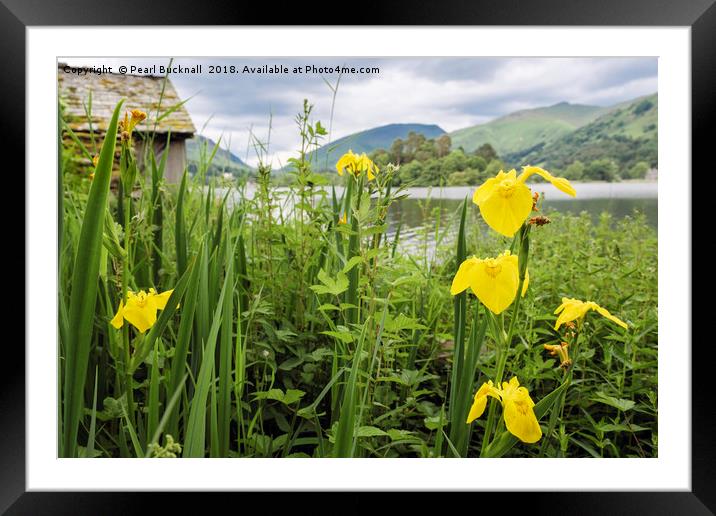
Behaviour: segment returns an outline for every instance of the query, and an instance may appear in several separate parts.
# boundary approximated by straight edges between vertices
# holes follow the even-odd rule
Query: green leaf
[[[369,236],[375,234],[381,234],[385,232],[387,230],[388,226],[387,224],[380,224],[382,225],[378,225],[372,226],[363,230],[362,235],[365,236]]]
[[[400,429],[388,429],[387,434],[392,441],[404,440],[410,438],[414,436],[414,432],[406,430]]]
[[[309,419],[316,417],[316,408],[334,384],[341,376],[346,370],[341,367],[329,382],[325,385],[323,389],[312,403],[308,406],[298,410],[297,415],[304,418]]]
[[[285,405],[290,405],[300,400],[305,394],[305,392],[300,390],[294,389],[288,389],[285,394],[284,398],[282,401]]]
[[[341,272],[345,274],[349,272],[352,268],[359,264],[363,262],[363,257],[359,255],[360,256],[355,256],[353,257],[346,263]]]
[[[328,335],[340,340],[345,343],[353,343],[354,339],[353,335],[347,331],[324,331],[320,333],[323,334]]]
[[[337,311],[341,310],[339,307],[332,304],[323,304],[318,307],[318,310],[325,311]]]
[[[385,331],[392,333],[398,332],[401,330],[422,330],[427,329],[427,326],[420,324],[417,319],[409,317],[402,313],[399,313],[397,317],[393,318],[389,315],[386,317],[385,326]]]
[[[306,183],[311,183],[315,186],[321,186],[329,184],[329,180],[324,176],[319,174],[313,173],[309,173],[305,178]]]
[[[297,402],[305,395],[304,391],[293,389],[289,389],[284,393],[282,389],[275,388],[268,391],[265,391],[254,393],[254,399],[258,400],[261,399],[265,399],[278,401],[286,405],[290,405]]]
[[[81,446],[78,446],[78,458],[95,458],[100,456],[103,454],[98,450],[92,449]]]
[[[381,377],[377,378],[377,381],[398,383],[410,387],[415,386],[424,381],[441,378],[439,376],[432,374],[424,374],[417,370],[404,369],[399,376],[393,375],[386,377]]]
[[[233,331],[234,311],[233,299],[234,273],[233,268],[236,249],[236,243],[231,244],[231,238],[227,235],[225,247],[225,280],[231,290],[224,298],[224,305],[222,311],[222,318],[221,331],[219,339],[219,382],[217,423],[219,440],[218,455],[226,458],[230,445],[230,429],[232,416],[231,407],[231,393],[233,389],[232,372]]]
[[[289,371],[293,369],[304,362],[304,358],[299,356],[295,356],[287,359],[278,366],[279,369],[285,371]]]
[[[182,392],[184,384],[189,374],[185,374],[182,378],[168,403],[164,413],[160,421],[150,442],[147,447],[147,457],[149,456],[151,449],[150,445],[158,443],[161,434],[168,423],[174,412],[174,408],[178,403],[179,398]]]
[[[596,425],[595,424],[595,428],[604,433],[611,432],[621,432],[625,431],[629,432],[644,431],[651,429],[644,427],[634,424],[619,424],[601,423]]]
[[[185,170],[180,184],[175,212],[175,241],[177,264],[177,270],[179,274],[183,273],[187,265],[187,235],[185,226],[184,211],[184,201],[186,194],[188,172]]]
[[[435,415],[437,416],[432,416],[424,418],[424,423],[426,428],[430,430],[436,430],[443,427],[447,426],[448,422],[446,418],[440,415]]]
[[[65,400],[63,418],[64,427],[62,432],[63,442],[62,450],[67,457],[77,457],[77,436],[84,405],[84,392],[93,328],[103,239],[104,221],[107,206],[116,142],[119,112],[123,103],[123,99],[116,106],[107,130],[89,193],[81,227],[71,283],[68,332],[68,338],[66,343],[65,370],[63,375]]]
[[[148,404],[147,428],[146,435],[148,436],[154,434],[158,425],[159,419],[159,393],[160,371],[158,361],[158,342],[155,342],[152,357],[152,365],[150,371],[150,384]]]
[[[90,456],[95,452],[94,447],[95,444],[96,430],[97,397],[98,369],[96,366],[95,371],[94,389],[93,398],[93,405],[90,424],[89,433],[87,444],[87,451]]]
[[[608,395],[603,392],[599,391],[590,400],[605,404],[618,409],[619,410],[625,412],[632,409],[636,405],[635,401],[623,399],[618,399],[614,397]]]
[[[356,437],[360,438],[361,437],[369,437],[388,436],[387,432],[383,431],[383,430],[373,426],[362,426],[357,429],[356,433]]]
[[[281,389],[275,388],[268,391],[263,391],[254,393],[254,397],[256,400],[263,399],[267,399],[279,401],[282,401],[284,397],[284,393]]]
[[[135,430],[129,418],[128,414],[126,410],[123,410],[123,415],[126,425],[126,427],[130,435],[130,438],[133,445],[136,458],[144,457],[145,453],[142,448],[138,438]]]
[[[319,348],[305,356],[317,362],[328,356],[333,356],[333,351],[328,348]]]
[[[360,422],[360,417],[357,417],[358,385],[357,387],[359,373],[362,369],[361,364],[363,357],[363,347],[365,339],[365,333],[366,325],[364,325],[362,333],[354,352],[348,380],[343,389],[343,394],[340,407],[340,413],[336,422],[336,429],[333,435],[335,438],[335,445],[332,451],[333,457],[344,458],[350,458],[354,456],[355,442],[355,431],[356,427]]]
[[[349,283],[348,279],[343,272],[338,272],[335,280],[328,275],[322,268],[316,276],[323,285],[314,285],[310,287],[314,291],[319,294],[323,294],[328,293],[334,295],[339,295],[348,289]]]
[[[185,376],[186,362],[194,321],[198,287],[202,260],[204,256],[202,252],[192,263],[185,301],[182,310],[174,352],[174,356],[171,362],[171,371],[167,389],[167,394],[176,392],[179,387],[181,379]],[[178,437],[179,410],[171,413],[168,424],[168,432]]]
[[[224,298],[228,290],[233,288],[233,284],[229,285],[227,280],[225,279],[214,313],[211,327],[202,356],[207,358],[202,361],[197,379],[197,383],[191,405],[187,426],[183,457],[204,457],[205,451],[206,429],[206,413],[209,391],[212,385],[212,377],[214,369],[215,355],[218,334],[222,320],[222,312],[224,305]]]

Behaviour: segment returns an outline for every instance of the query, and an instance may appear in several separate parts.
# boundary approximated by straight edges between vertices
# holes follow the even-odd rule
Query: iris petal
[[[523,167],[523,171],[519,176],[518,180],[524,183],[527,178],[534,174],[536,174],[548,181],[561,191],[571,196],[576,196],[576,191],[567,179],[554,176],[547,171],[541,168],[532,166]]]
[[[124,305],[121,300],[118,309],[114,317],[110,322],[115,329],[119,329],[122,327],[124,318],[123,315],[124,309]]]
[[[470,286],[473,268],[481,261],[475,258],[471,258],[464,261],[460,266],[453,280],[450,291],[451,295],[455,295],[460,293],[467,289]]]
[[[349,151],[340,158],[336,164],[336,168],[339,175],[343,176],[343,170],[345,169],[355,162],[355,156],[350,149]]]
[[[480,200],[479,208],[482,216],[486,223],[495,231],[507,237],[512,237],[522,225],[531,212],[533,203],[532,194],[528,187],[521,183],[515,183],[507,196],[499,185],[491,193]]]
[[[500,181],[496,178],[488,178],[481,186],[476,189],[473,195],[473,203],[479,206],[481,202],[482,202],[493,193]]]
[[[153,326],[156,321],[156,314],[157,308],[151,297],[149,297],[143,307],[136,303],[128,302],[127,306],[124,309],[124,318],[138,329],[140,333],[143,333]]]
[[[487,395],[478,396],[476,395],[467,418],[466,423],[468,424],[478,418],[483,414],[486,407],[487,401]]]
[[[499,314],[512,304],[516,296],[519,282],[519,274],[516,256],[501,256],[494,260],[483,260],[471,270],[471,288],[480,301],[495,314]]]
[[[555,330],[559,329],[562,324],[576,320],[584,316],[589,309],[589,307],[585,302],[572,300],[564,304],[564,307],[555,324]]]
[[[523,442],[530,443],[535,443],[541,438],[542,432],[533,409],[534,403],[532,402],[530,407],[531,398],[516,395],[504,400],[503,415],[507,430]]]
[[[576,320],[585,316],[588,311],[594,310],[603,316],[626,329],[629,328],[627,324],[618,318],[614,316],[607,310],[594,302],[589,301],[585,302],[577,299],[569,298],[562,298],[562,304],[556,309],[554,313],[559,315],[555,323],[555,330],[559,329],[562,324]]]
[[[167,302],[173,291],[172,289],[159,294],[153,295],[152,297],[157,308],[161,310],[165,308]]]
[[[491,396],[499,400],[500,398],[498,390],[494,388],[492,381],[491,380],[483,383],[475,395],[474,400],[467,418],[466,423],[468,424],[481,416],[484,412],[487,402],[487,397]]]
[[[343,175],[344,170],[356,177],[365,172],[369,181],[375,179],[375,174],[379,173],[379,169],[365,153],[358,155],[350,150],[340,158],[336,164],[336,168],[339,175]]]
[[[525,296],[527,292],[530,279],[529,275],[529,271],[527,268],[525,272],[525,277],[523,283],[521,295],[523,297]]]
[[[597,305],[596,309],[598,313],[619,325],[625,329],[629,329],[627,324],[611,314],[608,310],[598,305]]]

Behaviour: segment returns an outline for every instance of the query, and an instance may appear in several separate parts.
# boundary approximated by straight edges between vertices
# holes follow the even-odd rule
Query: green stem
[[[486,312],[491,322],[496,345],[497,361],[497,370],[504,369],[504,361],[506,361],[507,350],[502,339],[503,335],[503,328],[497,323],[497,319],[493,313],[488,309]],[[496,404],[490,400],[488,411],[488,416],[482,443],[480,456],[482,457],[485,454],[494,423],[496,408]],[[499,387],[499,381],[496,385]]]
[[[357,324],[360,319],[360,302],[359,283],[361,266],[355,266],[348,272],[349,286],[347,293],[347,303],[354,305],[346,310],[347,324]],[[351,228],[351,234],[349,238],[349,245],[347,261],[356,256],[360,256],[360,232],[359,221],[350,210],[350,198],[347,199],[348,205],[349,221]],[[357,189],[353,193],[356,197],[356,214],[360,209],[363,182],[363,174],[358,178]],[[353,181],[353,177],[350,174],[348,179],[349,183]]]
[[[125,251],[122,270],[122,299],[125,305],[127,301],[129,275],[130,253],[130,241],[131,231],[130,220],[131,198],[128,193],[125,196],[124,225],[125,235],[124,239]],[[122,328],[124,355],[124,361],[123,365],[125,381],[128,414],[132,423],[135,424],[134,416],[133,403],[132,374],[129,372],[130,356],[129,327],[126,320]]]
[[[552,409],[548,426],[548,430],[541,445],[538,457],[543,457],[548,445],[551,440],[552,434],[556,426],[557,419],[563,412],[566,401],[567,392],[572,380],[578,354],[577,352],[579,339],[581,334],[581,322],[580,322],[572,345],[574,353],[572,363],[569,367],[569,369],[564,371],[562,384],[566,384],[567,385],[561,395],[556,406]]]
[[[524,223],[518,234],[518,238],[513,241],[513,248],[515,243],[519,241],[519,251],[518,260],[519,278],[516,296],[513,307],[508,331],[505,335],[503,318],[500,318],[500,326],[497,325],[497,318],[492,314],[495,337],[499,352],[497,367],[494,382],[498,389],[502,382],[505,368],[521,304],[522,290],[526,273],[529,254],[529,232],[530,226]],[[495,424],[496,403],[491,401],[480,455],[483,456],[491,439]]]

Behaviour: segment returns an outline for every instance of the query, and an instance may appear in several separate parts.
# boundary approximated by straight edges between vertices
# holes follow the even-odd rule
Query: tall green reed
[[[68,338],[65,343],[64,394],[64,406],[62,436],[62,451],[65,456],[73,457],[77,456],[77,434],[82,414],[87,367],[92,335],[92,328],[96,302],[100,255],[102,248],[103,228],[117,134],[118,120],[122,101],[115,108],[105,136],[86,206],[76,253],[71,284],[70,303],[67,331]]]

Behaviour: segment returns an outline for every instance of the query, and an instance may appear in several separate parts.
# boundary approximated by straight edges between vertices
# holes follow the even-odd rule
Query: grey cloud
[[[479,57],[226,57],[220,58],[176,58],[173,64],[189,66],[201,62],[205,67],[202,75],[172,74],[171,79],[182,97],[195,96],[186,104],[198,127],[212,115],[216,116],[207,124],[207,133],[214,135],[225,133],[232,135],[232,149],[244,157],[250,124],[260,133],[267,133],[269,115],[273,114],[272,150],[283,158],[296,147],[297,139],[293,118],[300,109],[304,98],[315,104],[315,115],[325,122],[330,115],[331,93],[323,78],[334,84],[338,74],[207,74],[208,65],[256,67],[262,65],[306,66],[379,66],[381,73],[370,75],[344,75],[341,79],[335,116],[335,138],[357,131],[390,123],[411,121],[437,124],[449,130],[499,117],[516,109],[551,105],[562,101],[607,105],[654,92],[657,84],[658,62],[654,57],[622,58],[513,58]],[[167,64],[168,58],[104,59],[64,59],[71,64]]]

